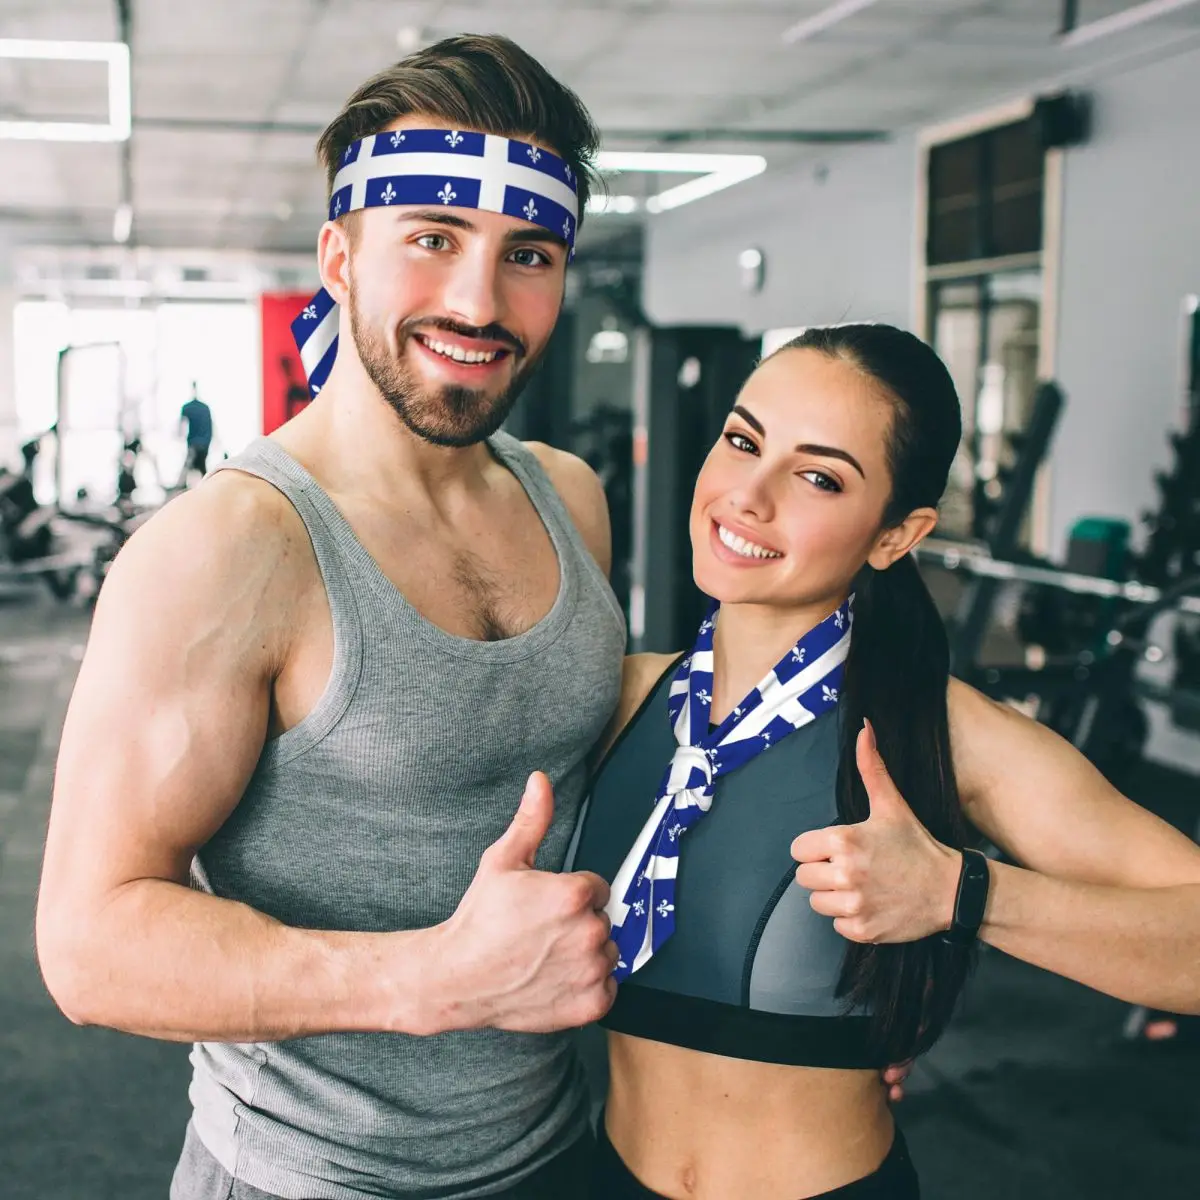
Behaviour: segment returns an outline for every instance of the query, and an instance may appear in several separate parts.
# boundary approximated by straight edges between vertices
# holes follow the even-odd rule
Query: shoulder
[[[524,447],[537,459],[561,498],[586,545],[607,575],[611,562],[611,534],[606,496],[599,477],[587,463],[577,456],[540,442],[523,442]]]
[[[191,557],[202,556],[204,567],[220,566],[234,559],[274,570],[287,558],[299,539],[308,540],[302,521],[289,501],[276,488],[260,478],[232,469],[216,473],[202,484],[169,502],[139,528],[122,553],[123,558],[171,551],[172,547],[187,546]]]
[[[644,653],[627,656],[623,661],[621,694],[618,705],[599,747],[601,753],[606,752],[624,729],[633,719],[670,666],[679,658],[678,654]]]
[[[133,619],[195,623],[212,630],[215,616],[228,633],[261,643],[287,633],[297,604],[320,578],[304,523],[286,498],[267,482],[231,469],[220,473],[173,500],[138,529],[118,555],[101,592],[100,602],[110,611],[119,603]]]
[[[946,692],[953,764],[962,801],[968,809],[981,802],[987,803],[1022,766],[1038,760],[1046,766],[1064,753],[1074,754],[1057,735],[1011,705],[994,700],[959,679],[951,677]]]

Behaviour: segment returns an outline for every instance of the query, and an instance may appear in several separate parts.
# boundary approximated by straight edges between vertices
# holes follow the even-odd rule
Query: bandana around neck
[[[530,143],[489,134],[437,129],[410,129],[370,135],[346,147],[329,202],[329,220],[362,208],[396,205],[450,206],[490,211],[530,221],[563,237],[573,257],[579,214],[577,177],[566,160]],[[312,395],[318,395],[332,368],[338,347],[338,307],[323,287],[291,325]]]
[[[741,766],[836,706],[850,643],[853,597],[803,637],[715,730],[710,727],[713,677],[713,640],[718,608],[716,602],[701,627],[692,653],[682,661],[669,689],[668,710],[678,746],[660,785],[651,813],[614,879],[607,911],[620,957],[612,975],[620,982],[645,965],[673,933],[675,925],[675,885],[682,835],[711,808],[716,780]]]

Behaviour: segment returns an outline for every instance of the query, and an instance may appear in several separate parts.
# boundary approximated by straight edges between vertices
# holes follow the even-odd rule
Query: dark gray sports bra
[[[794,1065],[864,1069],[886,1065],[868,1046],[869,1015],[861,1011],[850,1013],[836,994],[846,944],[829,919],[812,911],[808,892],[796,885],[789,845],[799,833],[837,822],[838,721],[836,711],[813,721],[716,783],[711,811],[687,832],[681,851],[676,886],[675,934],[636,975],[621,985],[615,1004],[601,1024],[614,1031],[735,1058]],[[573,869],[592,871],[611,882],[647,818],[676,745],[667,710],[669,686],[677,664],[671,664],[605,758],[595,776],[578,836]]]

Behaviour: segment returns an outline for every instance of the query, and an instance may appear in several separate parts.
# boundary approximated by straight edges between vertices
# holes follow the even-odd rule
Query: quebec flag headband
[[[562,236],[573,256],[579,213],[577,179],[570,165],[562,158],[530,143],[490,134],[434,129],[408,129],[370,135],[348,146],[335,179],[329,207],[329,220],[362,208],[401,205],[451,206],[489,211],[529,221]],[[338,306],[323,287],[291,325],[312,395],[317,395],[326,381],[336,357],[338,337]]]

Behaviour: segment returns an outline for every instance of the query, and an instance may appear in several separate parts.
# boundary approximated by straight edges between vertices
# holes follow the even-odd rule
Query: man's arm
[[[137,533],[116,561],[99,599],[92,632],[67,716],[59,756],[37,917],[38,954],[48,988],[71,1020],[173,1039],[273,1040],[322,1029],[421,1028],[425,1015],[403,1006],[421,993],[396,971],[417,972],[427,951],[418,935],[410,935],[405,956],[386,953],[387,938],[293,930],[246,906],[189,889],[190,860],[233,811],[250,777],[266,737],[272,678],[287,649],[288,589],[305,586],[303,530],[266,485],[231,476],[173,503]]]
[[[272,682],[289,650],[296,596],[312,586],[315,567],[306,533],[290,506],[267,485],[231,475],[171,504],[128,543],[106,581],[63,734],[37,914],[38,957],[50,992],[71,1020],[172,1040],[266,1041],[338,1031],[429,1033],[487,1025],[524,1031],[562,1028],[595,1020],[611,1003],[611,966],[603,882],[582,872],[566,877],[531,869],[552,811],[549,784],[537,776],[506,834],[488,850],[456,914],[435,929],[370,934],[293,929],[241,903],[189,889],[190,860],[232,813],[254,769],[266,735]]]
[[[526,442],[526,446],[538,459],[563,501],[585,544],[606,576],[610,575],[612,554],[611,527],[606,495],[598,477],[591,467],[577,456],[539,442]]]

